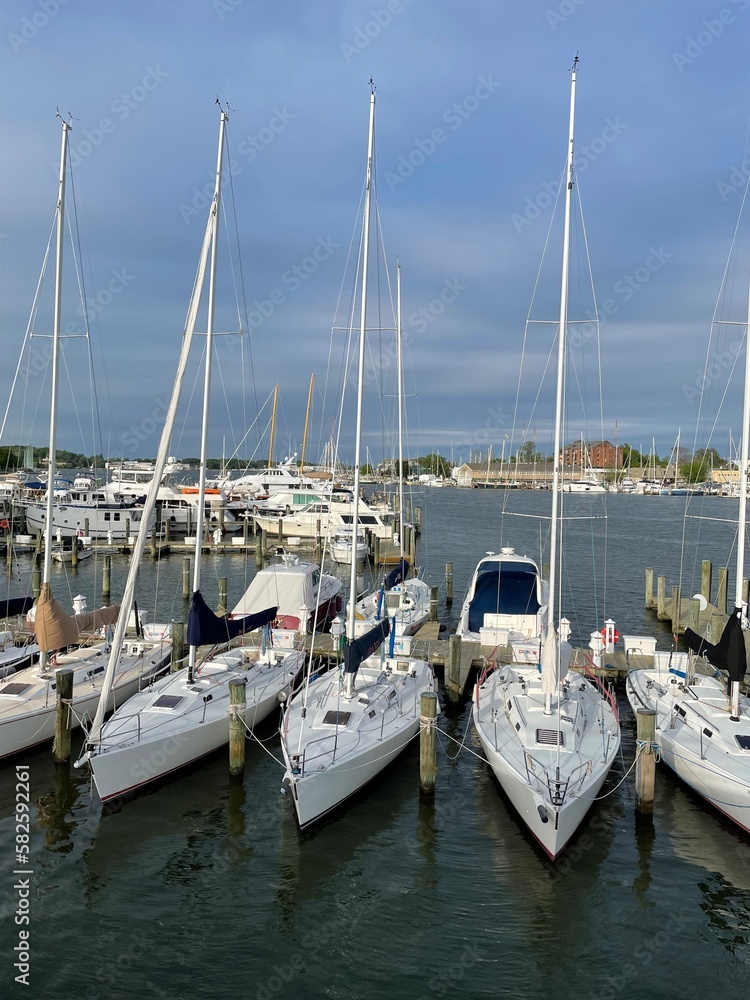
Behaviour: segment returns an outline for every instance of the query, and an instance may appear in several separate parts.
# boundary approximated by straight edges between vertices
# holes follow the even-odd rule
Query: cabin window
[[[313,589],[317,588],[320,578],[320,572],[318,569],[314,569],[312,575],[312,581]]]

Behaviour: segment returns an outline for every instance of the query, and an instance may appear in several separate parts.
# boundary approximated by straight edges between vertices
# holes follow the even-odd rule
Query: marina
[[[471,701],[458,697],[454,707],[443,688],[434,799],[420,797],[418,744],[320,827],[299,833],[289,798],[279,794],[281,776],[275,720],[266,721],[247,745],[244,779],[230,781],[225,750],[146,794],[104,812],[85,771],[55,767],[48,747],[24,759],[31,776],[32,820],[31,852],[37,863],[35,906],[40,919],[60,925],[54,947],[39,936],[36,961],[64,990],[73,972],[54,972],[57,949],[73,941],[93,918],[107,931],[90,944],[85,995],[107,995],[113,950],[136,993],[156,989],[176,998],[186,989],[213,991],[215,979],[208,959],[250,933],[255,995],[296,996],[301,990],[323,995],[326,983],[347,983],[348,931],[382,921],[408,925],[400,946],[354,995],[373,998],[386,987],[401,997],[454,985],[471,997],[496,981],[496,949],[502,939],[506,969],[525,968],[544,981],[527,940],[540,923],[575,912],[580,931],[597,941],[598,956],[577,971],[576,993],[647,976],[652,988],[669,997],[671,973],[653,967],[653,958],[664,948],[686,960],[699,945],[703,960],[694,975],[697,990],[721,974],[729,997],[741,999],[749,948],[750,882],[743,875],[748,840],[657,765],[653,816],[636,816],[631,771],[636,749],[635,723],[619,680],[614,680],[623,726],[623,755],[569,850],[552,863],[536,849],[488,774],[471,727]],[[424,579],[439,590],[439,623],[451,632],[476,557],[513,535],[518,551],[534,552],[534,533],[525,519],[506,519],[502,540],[497,537],[498,494],[444,489],[425,495],[419,561],[426,561]],[[680,501],[612,496],[608,501],[609,541],[618,579],[618,608],[609,608],[621,634],[654,635],[664,647],[670,632],[644,605],[644,565],[633,557],[630,539],[636,531],[648,543],[651,560],[673,578],[676,574],[674,512]],[[143,564],[156,618],[184,616],[181,556]],[[219,606],[219,580],[227,578],[231,604],[254,572],[252,556],[218,552],[208,558],[203,580],[210,605]],[[202,913],[207,961],[194,965],[184,932],[187,909]],[[13,771],[0,771],[0,836],[10,839]],[[719,565],[731,541],[731,525],[715,524],[703,551]],[[97,587],[100,569],[96,557],[82,564],[68,583],[78,591]],[[521,491],[512,500],[517,511],[543,510],[545,498]],[[584,607],[593,575],[581,566],[576,578],[576,603]],[[445,563],[452,561],[456,598],[450,608],[445,601]],[[125,556],[113,556],[113,594],[122,583]],[[573,621],[574,641],[582,648],[591,623]],[[612,923],[617,913],[618,935],[597,935],[596,925]],[[23,557],[13,570],[28,581],[30,559]],[[479,526],[470,545],[461,544],[468,523]],[[431,989],[418,971],[429,954]],[[159,944],[148,929],[155,920],[162,929]],[[239,906],[244,914],[239,926],[232,915]],[[475,919],[483,911],[494,913],[491,921]],[[450,644],[442,638],[432,657]]]

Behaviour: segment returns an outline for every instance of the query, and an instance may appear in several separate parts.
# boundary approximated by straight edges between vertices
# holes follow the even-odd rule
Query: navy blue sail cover
[[[410,566],[409,561],[405,559],[401,559],[399,563],[387,576],[384,584],[385,590],[389,590],[407,578]]]
[[[719,640],[716,644],[711,644],[691,629],[687,628],[684,634],[685,644],[693,651],[706,657],[713,666],[728,672],[730,681],[740,682],[744,680],[747,668],[746,648],[741,623],[741,609],[736,609],[730,616]]]
[[[199,590],[193,596],[187,624],[187,641],[190,646],[213,645],[227,642],[237,636],[251,631],[273,621],[277,614],[278,607],[270,608],[252,615],[235,618],[218,617],[206,604]]]
[[[362,661],[375,652],[390,632],[390,621],[385,619],[364,635],[349,642],[345,648],[345,673],[356,673]]]

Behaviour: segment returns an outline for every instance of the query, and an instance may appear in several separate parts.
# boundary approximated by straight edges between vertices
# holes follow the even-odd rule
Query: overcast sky
[[[609,304],[601,329],[604,436],[668,454],[679,428],[688,444],[694,437],[710,324],[744,188],[750,106],[746,67],[750,41],[750,0],[662,0],[514,0],[349,0],[151,0],[114,4],[83,0],[6,0],[2,5],[0,189],[1,331],[0,399],[7,399],[53,218],[61,132],[56,110],[74,116],[70,147],[82,252],[81,267],[89,299],[103,449],[127,457],[155,454],[204,229],[218,136],[217,95],[231,106],[228,134],[240,251],[232,257],[236,282],[241,268],[250,319],[254,388],[241,389],[241,352],[225,340],[218,349],[210,451],[230,453],[278,381],[280,397],[275,456],[300,448],[310,374],[317,373],[309,457],[317,456],[334,419],[344,334],[330,336],[340,292],[345,315],[351,282],[346,266],[364,178],[370,76],[377,87],[378,204],[388,262],[402,261],[410,452],[438,449],[457,460],[491,444],[496,455],[526,425],[542,440],[547,434],[551,401],[533,406],[549,346],[550,329],[538,326],[528,353],[533,360],[512,431],[522,338],[565,156],[571,62],[580,54],[576,123],[577,173],[597,301]],[[27,379],[22,415],[11,418],[3,443],[46,440],[41,370]],[[60,447],[88,451],[92,419],[80,397],[75,414],[66,388],[61,395]],[[553,228],[536,314],[553,320],[559,299],[560,239]],[[364,438],[375,458],[383,449],[381,407],[370,385],[365,396]],[[229,253],[223,250],[217,327],[236,330]],[[600,437],[598,405],[592,392],[590,410],[570,423],[565,436]],[[82,344],[73,340],[64,347],[72,384],[87,382]],[[713,388],[723,392],[739,334],[733,332],[734,351],[709,359]],[[65,321],[81,326],[72,260],[67,261]],[[177,455],[198,454],[196,419],[190,416],[174,443]],[[734,405],[717,426],[716,448],[726,455],[729,429],[739,434],[739,409]],[[47,280],[36,330],[48,329],[53,284]],[[578,268],[586,253],[579,239],[572,263]],[[747,275],[735,277],[746,301]]]

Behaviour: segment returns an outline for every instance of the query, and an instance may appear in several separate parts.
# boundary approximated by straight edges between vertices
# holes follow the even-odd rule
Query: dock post
[[[445,681],[448,697],[451,704],[456,704],[460,701],[461,693],[461,647],[462,641],[460,635],[451,635],[449,638],[449,644],[447,668],[445,672]]]
[[[645,609],[652,609],[656,606],[655,603],[653,590],[654,572],[653,567],[647,567],[645,570]]]
[[[688,627],[694,631],[697,631],[699,626],[700,601],[696,599],[691,599],[689,604],[688,617]]]
[[[56,710],[55,733],[53,745],[53,756],[56,763],[64,763],[70,760],[71,747],[72,703],[74,670],[68,667],[55,671],[56,687]]]
[[[128,545],[130,544],[131,530],[131,523],[130,518],[126,518],[125,527],[125,544]]]
[[[182,592],[183,600],[189,600],[190,596],[190,557],[186,555],[183,559],[182,578]]]
[[[243,519],[243,548],[246,548],[248,544],[249,526],[249,519],[246,515]]]
[[[32,593],[35,600],[39,597],[41,589],[41,568],[39,564],[39,560],[35,558],[32,573]]]
[[[636,810],[643,814],[650,814],[653,810],[656,759],[653,748],[655,737],[656,711],[648,709],[637,709],[637,745],[639,749],[636,770]]]
[[[172,640],[171,661],[170,672],[176,672],[182,668],[182,660],[185,655],[185,623],[181,621],[174,621],[172,624]]]
[[[84,521],[84,534],[87,538],[89,535],[89,518],[85,516]]]
[[[666,576],[659,576],[657,579],[657,620],[665,620],[669,617],[666,613]]]
[[[430,797],[434,795],[436,780],[436,733],[438,700],[435,692],[426,692],[421,694],[420,701],[420,797]]]
[[[717,591],[716,604],[717,608],[721,614],[727,614],[727,593],[728,571],[726,567],[719,567],[717,574]]]
[[[407,498],[405,501],[405,516],[408,523],[412,523],[412,500]]]
[[[218,585],[218,602],[217,615],[226,615],[228,609],[227,605],[228,601],[228,583],[227,578],[219,578]]]
[[[380,540],[379,536],[373,533],[372,538],[372,556],[373,564],[377,570],[380,560],[380,553],[379,548],[380,544]]]
[[[262,529],[260,533],[260,559],[257,568],[259,569],[263,567],[267,550],[267,533],[266,529]]]
[[[439,588],[433,585],[430,589],[430,614],[429,618],[430,622],[438,622],[438,594]]]
[[[281,515],[278,520],[278,541],[279,545],[283,545],[283,519]]]
[[[77,547],[78,543],[78,539],[75,535],[72,540],[71,559],[71,564],[72,568],[77,568],[78,564],[78,551]]]
[[[451,606],[453,602],[453,562],[446,562],[446,594],[445,598],[447,606]]]
[[[421,535],[422,527],[422,509],[420,505],[415,505],[414,510],[414,526],[416,535]]]
[[[681,589],[679,585],[673,585],[672,590],[671,609],[672,607],[671,620],[672,635],[678,635],[682,634],[681,623]]]
[[[105,604],[109,604],[111,592],[111,554],[105,554],[103,559],[102,580],[102,597]]]
[[[164,526],[164,539],[165,543],[169,543],[171,539],[171,520],[168,518],[163,522]]]
[[[230,776],[235,777],[243,776],[245,763],[245,728],[244,717],[246,705],[246,688],[247,680],[243,678],[229,680],[229,764]]]
[[[255,545],[255,549],[256,571],[261,569],[263,567],[263,563],[265,540],[265,531],[263,530],[256,534]]]
[[[701,593],[709,604],[711,603],[712,577],[712,562],[709,560],[703,560],[701,568]]]

